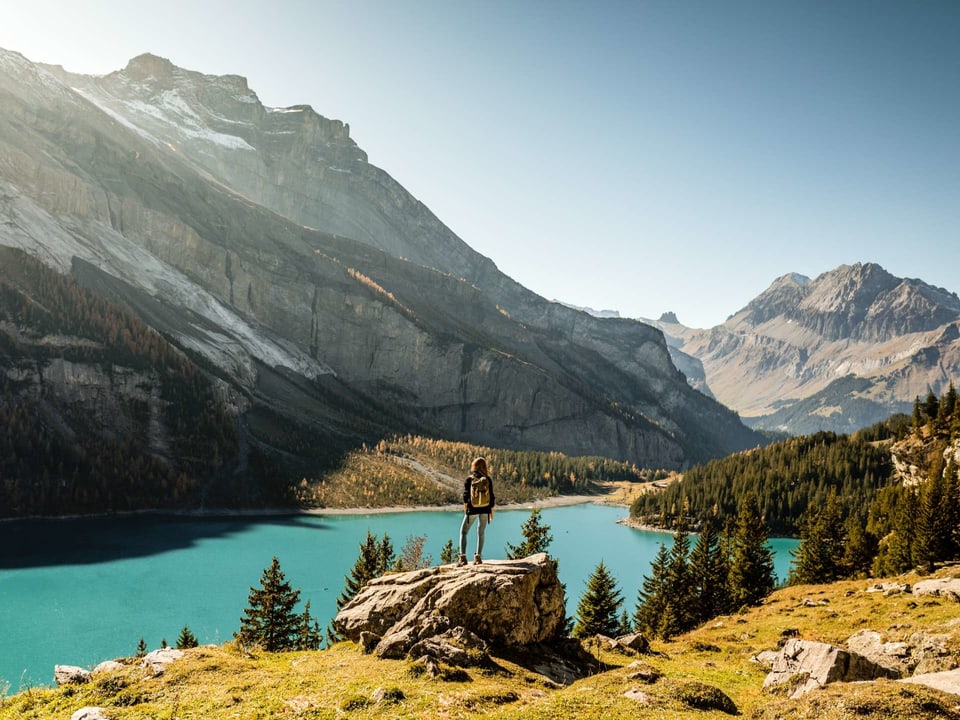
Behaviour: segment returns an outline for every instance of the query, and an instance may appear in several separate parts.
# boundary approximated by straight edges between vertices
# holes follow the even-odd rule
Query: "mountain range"
[[[884,419],[896,412],[910,412],[915,399],[944,393],[954,378],[960,377],[960,299],[957,294],[916,279],[896,277],[875,263],[843,265],[812,279],[792,272],[775,280],[768,289],[720,325],[706,330],[684,327],[675,316],[665,316],[653,323],[664,331],[677,364],[694,385],[735,410],[754,428],[798,434],[824,430],[849,432]]]
[[[537,296],[499,271],[494,262],[472,250],[357,146],[344,122],[324,118],[309,107],[266,108],[241,76],[212,76],[180,68],[152,54],[134,58],[124,69],[102,76],[77,75],[0,49],[0,244],[20,249],[118,305],[160,334],[214,381],[238,429],[237,455],[222,462],[242,473],[252,450],[266,454],[292,477],[313,476],[317,458],[392,433],[415,433],[500,447],[607,456],[647,467],[674,468],[757,445],[762,439],[726,407],[692,388],[673,364],[663,333],[645,323],[623,319],[600,319]],[[47,393],[74,391],[70,383],[89,382],[88,396],[111,392],[100,372],[61,374],[62,386],[44,385],[44,370],[8,348],[0,358],[7,375],[18,377],[19,401]],[[91,422],[116,432],[107,413]],[[59,337],[60,346],[98,339]],[[42,332],[33,328],[33,347],[44,343]],[[149,437],[148,447],[162,446],[161,437]]]

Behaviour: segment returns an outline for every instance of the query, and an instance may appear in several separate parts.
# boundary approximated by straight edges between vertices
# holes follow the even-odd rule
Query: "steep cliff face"
[[[736,409],[755,427],[802,433],[823,429],[848,432],[880,420],[895,412],[909,411],[914,398],[931,391],[941,394],[960,371],[960,301],[956,294],[915,279],[899,279],[877,265],[868,263],[840,267],[813,280],[797,275],[784,276],[724,324],[708,330],[691,330],[678,325],[667,328],[683,351],[701,359],[709,387],[720,401]]]
[[[502,446],[605,455],[657,467],[673,467],[756,444],[757,439],[730,411],[689,388],[672,364],[661,332],[638,322],[598,319],[541,299],[499,272],[491,261],[475,253],[383,171],[369,165],[342,122],[324,119],[307,107],[265,108],[239,76],[212,77],[180,69],[160,58],[143,55],[118,72],[94,79],[32,64],[13,53],[0,52],[0,243],[21,247],[129,307],[191,352],[198,353],[251,399],[251,427],[290,421],[320,442],[332,435],[347,443],[390,431],[419,431]]]

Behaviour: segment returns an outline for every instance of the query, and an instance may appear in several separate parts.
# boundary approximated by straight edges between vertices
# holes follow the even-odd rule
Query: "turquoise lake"
[[[0,522],[0,694],[52,683],[55,663],[90,667],[104,660],[133,655],[140,637],[154,650],[164,639],[173,646],[182,627],[187,624],[201,643],[223,643],[233,638],[252,586],[259,587],[261,574],[277,555],[287,579],[311,605],[311,611],[324,629],[335,614],[337,598],[368,530],[378,535],[389,534],[397,551],[411,535],[427,535],[426,550],[437,562],[442,545],[459,534],[459,513],[435,511],[361,515],[205,518],[152,516]],[[561,580],[566,584],[568,613],[574,615],[587,579],[601,559],[618,579],[628,614],[633,612],[639,588],[661,543],[671,543],[671,535],[631,529],[615,522],[627,515],[627,508],[586,504],[542,510],[542,518],[555,536],[549,552],[558,559]],[[499,511],[487,529],[484,557],[503,558],[505,543],[521,541],[520,526],[529,516],[529,509]],[[796,540],[772,539],[777,576],[785,579]],[[468,551],[472,557],[477,536],[473,527]]]

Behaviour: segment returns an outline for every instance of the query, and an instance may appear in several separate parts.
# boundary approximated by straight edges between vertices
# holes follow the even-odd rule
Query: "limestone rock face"
[[[829,644],[793,638],[787,641],[773,661],[771,670],[763,684],[765,691],[786,687],[792,699],[833,682],[849,682],[876,679],[882,677],[898,677],[898,674],[872,662],[862,656]]]
[[[179,346],[211,363],[236,396],[250,399],[239,424],[243,429],[276,425],[275,415],[310,437],[350,445],[387,434],[413,432],[493,446],[605,456],[649,467],[677,468],[758,445],[762,440],[724,406],[692,389],[673,363],[662,333],[641,321],[598,317],[543,299],[499,271],[493,261],[474,251],[353,143],[346,122],[324,118],[308,106],[266,108],[241,76],[210,76],[180,68],[162,58],[144,54],[117,72],[92,78],[32,63],[17,54],[0,49],[0,222],[0,244],[22,249],[130,309]],[[311,465],[312,458],[283,456],[286,462]],[[249,446],[269,444],[254,436]]]
[[[505,561],[490,560],[479,566],[470,565],[460,568],[450,565],[384,576],[369,583],[338,613],[333,626],[348,639],[359,641],[362,633],[371,633],[381,638],[374,651],[381,657],[404,657],[417,644],[456,628],[462,628],[489,644],[502,647],[524,646],[556,640],[563,631],[565,615],[565,595],[557,576],[555,563],[542,553],[521,560]]]
[[[77,666],[65,665],[55,665],[54,672],[54,677],[55,681],[58,686],[68,684],[81,684],[89,682],[91,678],[91,671]]]

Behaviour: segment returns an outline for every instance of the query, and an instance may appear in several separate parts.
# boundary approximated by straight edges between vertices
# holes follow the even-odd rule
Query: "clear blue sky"
[[[787,271],[815,276],[844,263],[876,261],[892,272],[960,292],[960,3],[955,0],[697,0],[627,1],[499,0],[167,0],[161,4],[120,0],[0,0],[0,46],[76,72],[106,74],[147,50],[205,74],[243,74],[266,105],[311,104],[321,115],[344,120],[372,163],[388,171],[464,240],[518,281],[547,298],[649,318],[671,309],[688,325],[705,327],[720,323]]]

